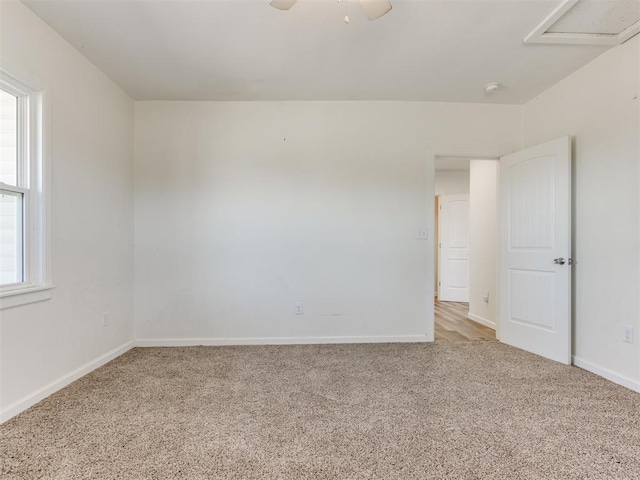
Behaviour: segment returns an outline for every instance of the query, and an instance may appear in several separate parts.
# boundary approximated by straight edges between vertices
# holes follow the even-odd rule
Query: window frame
[[[0,182],[0,192],[5,191],[16,197],[21,197],[20,214],[21,212],[20,225],[22,235],[21,242],[19,249],[19,253],[21,257],[22,272],[21,273],[22,281],[8,284],[0,285],[0,289],[4,289],[9,290],[22,287],[27,283],[27,274],[29,266],[28,258],[28,240],[27,229],[29,218],[29,189],[18,186],[9,185]]]
[[[0,286],[0,310],[50,299],[52,295],[51,254],[49,158],[48,152],[49,138],[48,91],[38,79],[19,79],[8,72],[0,68],[0,89],[18,97],[18,152],[17,187],[0,183],[1,189],[23,193],[23,282]]]

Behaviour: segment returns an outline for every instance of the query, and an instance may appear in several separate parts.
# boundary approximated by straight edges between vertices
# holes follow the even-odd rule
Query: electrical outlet
[[[416,235],[416,239],[421,240],[428,240],[428,231],[426,230],[421,230],[423,231],[418,231],[418,233]]]
[[[633,326],[623,325],[622,330],[622,337],[623,342],[629,343],[632,344],[634,339],[633,338]]]
[[[102,323],[103,328],[104,328],[108,327],[109,323],[108,318],[108,312],[104,311],[106,312],[103,312]]]
[[[483,301],[486,303],[490,302],[489,301],[489,291],[486,291],[483,296]]]
[[[303,315],[304,311],[304,307],[302,302],[300,302],[296,304],[295,310],[295,314],[298,315]]]

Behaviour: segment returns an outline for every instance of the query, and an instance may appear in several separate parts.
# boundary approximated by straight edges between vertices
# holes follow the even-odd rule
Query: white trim
[[[33,287],[49,288],[52,282],[51,263],[51,212],[50,163],[51,113],[48,88],[39,80],[32,78],[26,83],[0,66],[0,88],[19,94],[27,99],[21,106],[23,110],[21,117],[26,124],[20,129],[25,133],[21,150],[27,159],[21,162],[22,174],[21,185],[26,192],[24,199],[24,263],[23,268],[25,285],[21,287],[26,295],[34,292]],[[31,302],[30,297],[38,301],[43,300],[42,296],[24,295],[12,286],[0,287],[0,291],[7,296],[21,295],[23,302],[16,300],[12,302],[4,301],[0,303],[0,308],[8,308]]]
[[[634,96],[638,117],[636,118],[640,118],[640,98],[639,100],[637,92],[635,98]],[[636,346],[637,358],[638,372],[640,372],[640,346]],[[638,147],[638,151],[640,151],[640,122],[638,122],[637,135]],[[637,318],[636,317],[637,324],[640,328],[640,312],[636,312]],[[638,285],[640,288],[640,256],[639,259],[638,266],[638,270],[639,278]],[[638,62],[637,69],[637,78],[640,78],[640,62]],[[637,180],[640,185],[640,169],[638,169],[638,176]],[[640,207],[640,190],[638,193],[638,206]],[[640,225],[640,214],[638,220],[638,225]],[[638,298],[640,298],[640,290],[638,293]],[[639,207],[638,212],[640,212],[640,208]],[[640,164],[640,160],[638,163]]]
[[[31,286],[21,286],[12,290],[5,290],[0,293],[0,310],[2,310],[19,306],[48,300],[52,298],[52,290],[56,287],[53,285],[45,285]]]
[[[426,341],[431,342],[435,340],[435,297],[431,297],[428,292],[437,292],[435,276],[428,272],[435,272],[436,253],[434,248],[435,244],[432,240],[426,244],[426,263],[425,267],[427,272],[425,285],[426,331]],[[427,195],[426,204],[427,209],[426,213],[425,222],[427,232],[435,232],[435,217],[434,213],[435,209],[435,160],[436,156],[433,151],[428,149],[425,153],[426,157],[426,176],[424,180],[427,187],[427,191],[432,194]],[[428,237],[433,238],[430,234]]]
[[[0,88],[17,97],[23,96],[27,96],[38,90],[38,89],[24,82],[19,78],[0,67]]]
[[[0,182],[0,190],[9,191],[9,192],[23,195],[27,195],[29,193],[29,189],[24,188],[17,186],[10,185]]]
[[[490,328],[494,330],[496,330],[496,323],[478,315],[472,314],[474,313],[469,312],[467,316],[469,320],[473,321],[477,323],[485,326]]]
[[[424,343],[430,341],[427,335],[409,335],[407,336],[350,336],[328,337],[265,337],[243,338],[189,338],[157,339],[137,339],[135,342],[136,347],[163,347],[186,346],[223,346],[246,345],[288,345],[297,344],[301,345],[312,344],[331,344],[382,343]]]
[[[539,44],[564,44],[597,45],[612,46],[621,44],[628,40],[640,32],[640,20],[636,22],[618,34],[567,33],[547,32],[547,30],[572,8],[579,0],[563,0],[550,14],[523,39],[524,44],[536,43]]]
[[[636,392],[640,393],[640,382],[616,373],[606,368],[594,364],[588,361],[575,356],[571,357],[575,366],[581,368],[604,378],[612,382],[632,390]]]
[[[553,11],[524,38],[523,43],[537,43],[542,36],[546,31],[549,28],[555,23],[570,9],[580,0],[563,0]]]
[[[134,347],[134,341],[130,341],[122,345],[87,363],[75,370],[57,379],[40,389],[13,403],[0,412],[0,424],[5,422],[34,405],[40,401],[65,387],[96,369],[125,353]]]

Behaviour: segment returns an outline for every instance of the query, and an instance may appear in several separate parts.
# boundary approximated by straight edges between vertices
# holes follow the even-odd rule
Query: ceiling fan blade
[[[374,20],[384,15],[389,12],[393,8],[389,0],[360,0],[363,7],[369,20]]]
[[[275,8],[282,10],[287,10],[291,8],[296,2],[298,0],[271,0],[270,5]]]

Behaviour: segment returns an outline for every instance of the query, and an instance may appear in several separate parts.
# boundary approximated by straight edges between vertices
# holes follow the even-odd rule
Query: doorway
[[[434,336],[437,341],[495,340],[497,309],[496,303],[498,248],[497,160],[474,160],[467,158],[437,158],[435,164],[434,186],[435,200],[435,268],[434,317],[435,323]]]
[[[441,302],[436,300],[434,305],[435,309],[435,337],[436,341],[454,342],[462,342],[478,340],[491,341],[496,341],[495,330],[475,322],[471,321],[468,317],[469,308],[468,303],[454,302]]]
[[[571,309],[571,182],[571,138],[566,136],[507,155],[496,161],[470,160],[470,228],[471,236],[469,261],[471,268],[468,320],[497,329],[497,338],[507,344],[570,365],[572,352]],[[493,313],[493,320],[472,312],[478,297],[485,303],[485,311]],[[482,164],[484,172],[490,172],[488,182],[476,182],[473,170]],[[484,204],[474,201],[474,186],[479,186],[489,193]],[[483,292],[475,280],[474,269],[492,288]],[[487,255],[477,255],[481,248],[473,246],[483,237]],[[440,261],[439,283],[442,289],[442,261]],[[445,310],[440,308],[440,319],[445,320]],[[480,259],[491,260],[483,265]],[[500,306],[498,310],[498,279]],[[484,211],[473,212],[481,206]],[[459,304],[460,309],[464,312],[464,304]],[[449,312],[456,310],[450,304]],[[438,171],[436,158],[436,184]]]

